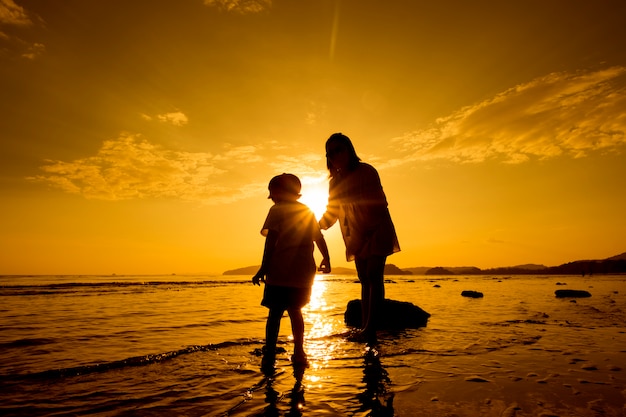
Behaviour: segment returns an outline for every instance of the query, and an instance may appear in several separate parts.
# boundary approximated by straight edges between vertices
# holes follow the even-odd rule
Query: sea
[[[531,415],[626,415],[626,275],[565,276],[539,275],[489,276],[386,276],[386,298],[413,303],[431,315],[425,327],[379,332],[378,343],[366,344],[354,337],[354,330],[343,320],[348,301],[360,297],[360,285],[354,275],[316,275],[311,301],[305,309],[305,346],[310,366],[297,369],[289,362],[293,347],[288,315],[282,321],[275,372],[262,372],[261,363],[267,309],[260,305],[262,287],[252,285],[250,276],[225,275],[161,276],[0,276],[0,416],[441,416],[488,415],[522,416]],[[554,292],[560,289],[586,290],[592,296],[584,298],[557,298]],[[480,298],[462,296],[463,290],[483,293]]]

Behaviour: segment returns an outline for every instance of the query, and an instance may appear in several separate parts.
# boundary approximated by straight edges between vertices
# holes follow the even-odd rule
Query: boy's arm
[[[328,248],[325,240],[322,236],[321,238],[315,241],[318,248],[323,256],[323,260],[321,261],[320,266],[318,270],[324,273],[331,273],[331,268]]]
[[[260,285],[260,281],[265,281],[265,277],[267,273],[268,268],[276,243],[278,235],[276,231],[269,230],[266,238],[261,266],[257,273],[253,276],[252,281],[254,285]]]

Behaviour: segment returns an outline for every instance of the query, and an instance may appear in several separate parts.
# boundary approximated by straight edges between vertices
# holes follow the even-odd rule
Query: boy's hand
[[[326,274],[330,273],[331,271],[330,259],[323,259],[319,266],[318,271],[323,273]]]
[[[265,282],[264,276],[265,275],[261,273],[257,273],[252,279],[252,283],[255,285],[259,285],[260,287],[260,282]]]

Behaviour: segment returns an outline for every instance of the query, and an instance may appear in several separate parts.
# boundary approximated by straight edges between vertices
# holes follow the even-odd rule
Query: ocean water
[[[310,362],[309,368],[293,370],[289,359],[292,351],[289,317],[283,317],[279,345],[286,350],[278,355],[275,375],[263,375],[260,366],[267,310],[259,304],[263,289],[252,285],[248,276],[38,276],[0,277],[0,414],[4,416],[304,416],[389,416],[584,415],[626,416],[626,276],[449,276],[445,277],[387,276],[386,298],[414,303],[432,315],[424,328],[380,333],[378,345],[368,346],[351,338],[343,317],[348,301],[359,297],[360,287],[354,276],[318,275],[311,302],[304,310],[306,330],[305,346]],[[593,294],[591,298],[563,299],[554,297],[556,289],[583,289]],[[484,298],[461,297],[463,290],[481,291]]]

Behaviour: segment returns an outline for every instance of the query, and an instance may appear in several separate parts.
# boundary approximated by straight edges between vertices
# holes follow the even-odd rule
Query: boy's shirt
[[[269,229],[277,232],[278,236],[272,257],[270,260],[266,277],[266,283],[270,285],[305,288],[312,287],[316,271],[316,267],[313,254],[314,248],[314,241],[323,238],[314,213],[304,204],[297,202],[281,202],[273,205],[270,209],[261,231],[262,235],[267,236]]]

